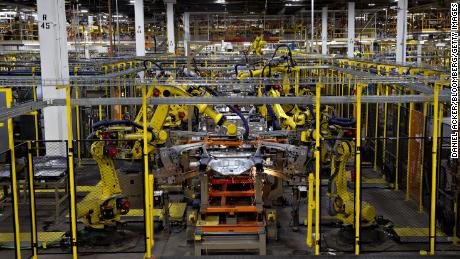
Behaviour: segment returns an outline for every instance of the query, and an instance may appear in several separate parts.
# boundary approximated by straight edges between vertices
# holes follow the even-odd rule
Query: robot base
[[[335,229],[331,230],[324,234],[324,241],[325,239],[326,248],[332,249],[336,251],[349,252],[354,252],[355,233],[355,229],[351,226],[344,226],[339,229]],[[360,238],[361,248],[369,251],[376,250],[382,251],[388,249],[394,242],[388,238],[383,230],[378,226],[370,226],[368,227],[364,227],[361,229]]]
[[[144,237],[132,231],[119,228],[115,226],[111,227],[106,226],[104,229],[96,229],[88,227],[78,231],[77,235],[77,239],[79,250],[79,252],[89,252],[100,249],[104,251],[117,252],[127,251],[134,249],[137,245],[138,241],[143,239]],[[69,233],[67,240],[70,240]],[[69,247],[69,244],[66,245]]]

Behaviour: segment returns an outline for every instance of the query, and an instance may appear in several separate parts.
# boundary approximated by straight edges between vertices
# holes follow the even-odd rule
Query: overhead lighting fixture
[[[224,0],[216,0],[215,3],[220,4],[226,4],[226,1]]]
[[[370,3],[367,5],[371,7],[375,6],[375,3]]]
[[[88,10],[84,9],[80,10],[81,13],[88,13]]]
[[[135,0],[130,0],[130,2],[129,0],[130,4],[134,4],[135,2]]]

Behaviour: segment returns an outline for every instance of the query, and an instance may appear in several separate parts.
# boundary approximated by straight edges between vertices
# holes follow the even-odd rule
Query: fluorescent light
[[[375,3],[370,3],[367,5],[371,7],[375,6]]]
[[[80,10],[81,13],[88,13],[88,10],[84,9]]]

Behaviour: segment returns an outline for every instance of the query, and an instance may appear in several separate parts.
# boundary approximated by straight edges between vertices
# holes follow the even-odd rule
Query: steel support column
[[[135,16],[136,39],[136,56],[145,56],[145,41],[144,20],[144,9],[143,0],[135,0],[134,6]]]
[[[419,67],[422,63],[422,55],[423,55],[422,53],[423,45],[421,41],[421,37],[419,37],[419,39],[417,43],[417,48],[416,53],[417,57],[416,62]]]
[[[310,48],[311,52],[313,52],[314,42],[314,0],[311,0],[311,35]]]
[[[187,56],[189,55],[188,50],[189,52],[190,33],[190,14],[189,12],[185,12],[183,16],[184,35],[184,50],[185,56]]]
[[[168,49],[168,53],[173,54],[175,53],[175,43],[174,24],[174,4],[177,2],[174,0],[167,0],[165,2],[167,6],[167,37]]]
[[[405,63],[406,61],[406,51],[407,29],[407,17],[408,1],[406,0],[399,0],[398,2],[397,17],[397,21],[396,54],[396,62],[399,63]]]
[[[67,98],[65,90],[56,87],[69,84],[69,71],[67,41],[65,2],[64,0],[37,0],[39,37],[42,87],[43,99]],[[43,109],[44,125],[44,136],[45,140],[67,139],[67,129],[66,107],[47,107]],[[54,148],[47,149],[47,155],[65,155],[66,151],[64,147],[58,149]]]
[[[323,55],[327,55],[328,53],[327,43],[328,35],[328,27],[327,29],[328,21],[328,7],[323,7],[322,10],[322,53]]]
[[[354,57],[354,52],[355,32],[355,3],[353,2],[349,2],[348,5],[348,21],[347,28],[348,26],[347,37],[347,57],[352,58]]]

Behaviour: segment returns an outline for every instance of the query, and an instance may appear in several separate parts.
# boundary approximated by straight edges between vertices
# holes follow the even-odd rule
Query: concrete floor
[[[367,188],[364,184],[363,189],[363,201],[366,201],[376,208],[376,213],[392,221],[396,227],[428,227],[428,215],[425,213],[419,213],[418,208],[416,203],[412,201],[405,201],[404,193],[382,188]],[[306,233],[305,226],[300,226],[297,232],[292,231],[291,224],[291,210],[289,206],[274,206],[277,210],[277,217],[280,224],[278,231],[279,240],[275,241],[268,241],[267,246],[267,255],[271,256],[291,258],[297,256],[306,256],[311,254],[305,243]],[[185,256],[193,257],[194,253],[194,247],[192,243],[186,243],[185,230],[177,231],[173,229],[172,233],[168,234],[164,233],[160,230],[155,230],[155,243],[153,254],[156,257],[162,257],[169,258]],[[416,243],[408,245],[404,245],[392,243],[388,250],[383,253],[369,253],[375,257],[379,255],[386,257],[392,255],[402,255],[406,256],[418,254],[420,250],[427,250],[428,246],[426,240],[421,243]],[[80,258],[102,259],[131,258],[143,258],[143,253],[109,253],[107,254],[81,254]],[[322,187],[322,194],[323,197],[321,207],[322,223],[337,221],[328,215],[326,204],[326,187]],[[459,247],[455,247],[449,244],[437,244],[437,250],[444,250],[441,254],[447,254],[460,255]],[[11,217],[3,218],[0,222],[0,229],[11,231]],[[303,220],[306,216],[307,206],[305,198],[300,204],[300,216],[299,220],[302,224]],[[45,255],[40,255],[40,258],[51,259],[71,258],[70,254],[58,254],[54,255],[49,254]],[[14,251],[10,250],[0,250],[0,259],[7,259],[14,258]],[[342,254],[344,253],[336,250],[328,249],[325,245],[323,236],[322,250],[326,255]],[[321,228],[322,235],[338,228],[324,225]],[[290,202],[290,187],[287,186],[285,195],[288,205]],[[137,242],[135,249],[137,251],[143,251],[143,242]],[[25,232],[28,228],[27,223],[29,222],[26,218],[22,217],[24,222],[22,231]],[[31,251],[23,251],[23,258],[27,258]],[[233,253],[232,257],[238,257],[245,258]],[[26,211],[22,214],[27,216]],[[142,233],[138,228],[137,232]],[[54,250],[59,252],[59,249]]]

